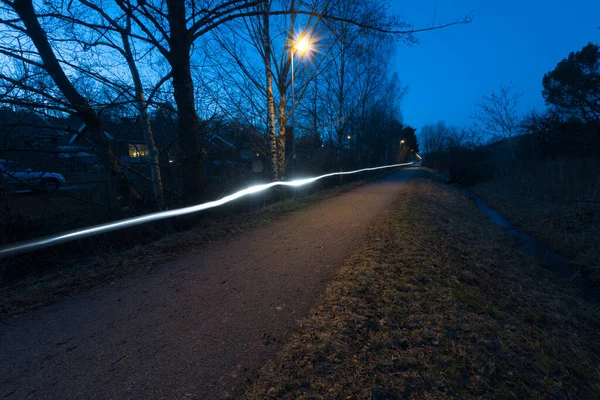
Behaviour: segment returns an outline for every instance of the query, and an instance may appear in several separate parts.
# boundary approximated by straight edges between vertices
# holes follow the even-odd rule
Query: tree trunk
[[[150,169],[155,201],[160,210],[164,209],[164,193],[159,162],[158,151],[154,139],[151,125],[147,110],[147,105],[145,99],[143,88],[138,68],[135,62],[133,54],[127,33],[121,32],[124,49],[124,54],[133,79],[134,85],[136,105],[140,116],[140,122],[146,141],[149,151]]]
[[[118,186],[110,185],[110,198],[118,198],[120,206],[133,205],[139,201],[139,196],[121,169],[110,142],[104,133],[100,119],[87,100],[77,91],[64,72],[58,61],[43,29],[40,25],[31,0],[16,0],[13,6],[23,23],[43,62],[45,71],[50,75],[61,92],[85,124],[89,133],[89,139],[96,150],[96,154],[102,166],[108,171],[112,181]]]
[[[342,49],[341,53],[339,57],[340,67],[340,73],[339,77],[340,81],[337,95],[338,109],[338,120],[337,135],[338,145],[341,149],[343,142],[345,130],[345,109],[344,105],[345,97],[345,78],[346,60],[345,47],[343,42],[341,43]]]
[[[156,204],[161,211],[165,207],[164,198],[164,191],[160,167],[159,160],[159,153],[154,140],[153,133],[147,110],[147,105],[142,91],[136,90],[136,102],[139,114],[141,126],[144,133],[149,152],[150,168],[154,195]]]
[[[270,154],[272,174],[272,179],[275,181],[279,180],[280,176],[279,171],[279,164],[277,136],[275,122],[275,106],[273,88],[273,76],[271,62],[271,49],[270,26],[270,18],[269,14],[270,10],[269,0],[264,3],[263,28],[264,61],[266,74],[266,93],[268,109],[268,129],[270,150]]]
[[[201,193],[201,184],[202,172],[200,138],[200,125],[195,106],[194,89],[190,65],[190,52],[192,36],[186,26],[185,2],[178,0],[167,0],[168,18],[170,33],[170,48],[168,60],[172,70],[172,82],[174,90],[174,97],[178,110],[179,141],[183,157],[181,164],[183,183],[183,200],[188,203],[197,201]]]
[[[10,239],[9,235],[11,222],[10,219],[11,219],[10,210],[8,199],[9,194],[7,185],[2,176],[1,170],[0,172],[0,225],[2,226],[2,230],[0,233],[0,244],[4,245],[5,244],[9,243]],[[0,281],[2,277],[0,273]]]
[[[279,162],[280,177],[285,176],[285,168],[287,163],[286,144],[286,129],[288,120],[287,109],[287,91],[289,87],[289,82],[288,78],[292,61],[289,56],[294,38],[295,14],[293,14],[295,7],[295,0],[291,0],[290,6],[290,10],[292,13],[290,16],[290,24],[288,34],[288,41],[284,53],[283,63],[281,71],[281,75],[278,80],[278,89],[280,98],[278,112],[278,116],[279,134],[278,138]]]
[[[345,86],[346,50],[343,42],[341,42],[342,48],[340,59],[340,84],[338,94],[338,110],[339,108],[337,135],[337,158],[338,170],[342,172],[342,164],[343,142],[345,134],[345,125],[346,127],[344,100],[345,102]],[[341,184],[343,180],[343,176],[339,175],[339,183]]]
[[[385,156],[384,165],[388,165],[388,155],[389,145],[390,144],[386,143],[385,148]]]
[[[360,127],[359,134],[357,132],[356,143],[358,154],[359,168],[364,168],[365,164],[363,163],[364,157],[362,146],[362,141],[364,140],[366,141],[367,134],[366,133],[367,128],[366,119],[366,101],[367,100],[363,99],[361,108]]]
[[[278,165],[279,173],[279,177],[282,178],[286,175],[285,170],[287,158],[286,149],[286,129],[288,116],[286,115],[287,101],[286,97],[285,92],[281,93],[281,86],[280,89],[280,101],[278,109],[278,135],[277,139],[278,143],[278,150],[279,154],[278,157],[279,167]]]
[[[316,147],[318,148],[321,144],[321,139],[318,127],[318,75],[316,75],[314,81],[315,94],[313,100],[312,121],[313,139]]]

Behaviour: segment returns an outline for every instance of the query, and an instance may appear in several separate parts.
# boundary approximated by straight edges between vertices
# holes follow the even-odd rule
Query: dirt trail
[[[414,171],[404,169],[381,180],[320,202],[308,209],[232,239],[214,243],[195,253],[189,253],[149,273],[133,275],[109,286],[84,293],[50,306],[0,322],[0,399],[71,399],[94,398],[105,399],[138,399],[213,398],[238,395],[244,387],[246,377],[251,376],[278,350],[286,334],[295,328],[297,320],[306,314],[321,294],[336,270],[360,243],[370,223],[387,210]]]

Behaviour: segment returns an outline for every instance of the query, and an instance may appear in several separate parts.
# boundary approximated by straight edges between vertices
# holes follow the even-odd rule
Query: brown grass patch
[[[487,221],[467,198],[456,190],[440,184],[419,180],[410,183],[390,214],[379,220],[361,249],[347,262],[318,305],[290,337],[280,354],[263,368],[259,378],[245,395],[246,399],[277,398],[386,399],[411,398],[595,398],[600,391],[600,337],[600,313],[581,298],[576,290],[558,279],[522,252],[504,232]]]

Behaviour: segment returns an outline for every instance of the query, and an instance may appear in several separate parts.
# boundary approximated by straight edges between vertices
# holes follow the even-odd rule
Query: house
[[[112,149],[119,161],[125,165],[135,165],[147,163],[149,155],[149,151],[145,134],[138,120],[133,118],[122,118],[118,121],[103,121],[104,133],[112,144]],[[68,142],[62,148],[65,152],[74,151],[92,153],[96,152],[89,144],[85,137],[87,128],[85,123],[75,116],[71,116],[54,123],[63,127],[69,134]],[[171,148],[177,136],[175,127],[163,126],[158,127],[153,123],[153,134],[156,146],[161,154],[165,154],[167,164],[169,159],[169,154],[173,151]]]
[[[9,108],[0,108],[0,158],[17,162],[28,167],[49,170],[56,169],[58,161],[58,146],[65,136],[65,132],[58,129],[45,118],[33,112],[26,110],[13,110]]]
[[[253,127],[249,127],[241,124],[221,121],[213,121],[208,127],[209,134],[203,137],[203,147],[207,150],[204,158],[205,174],[209,179],[225,180],[232,177],[237,177],[243,172],[253,173],[268,172],[268,162],[267,155],[268,143],[265,135],[260,133]]]
[[[207,134],[200,136],[200,147],[205,150],[202,158],[204,183],[211,181],[223,182],[237,179],[241,172],[253,173],[268,172],[267,163],[262,157],[266,143],[264,136],[259,134],[253,129],[233,123],[221,121],[208,121],[204,127]],[[111,143],[113,151],[128,177],[133,181],[143,181],[150,176],[149,150],[144,131],[136,118],[120,118],[116,120],[103,121],[104,133]],[[159,155],[159,162],[163,184],[168,189],[177,191],[181,175],[181,157],[176,123],[174,119],[161,113],[151,115],[153,136]],[[86,139],[86,126],[78,117],[70,117],[54,123],[69,133],[67,143],[60,147],[62,159],[72,161],[68,170],[91,170],[94,158],[90,158],[95,152]]]

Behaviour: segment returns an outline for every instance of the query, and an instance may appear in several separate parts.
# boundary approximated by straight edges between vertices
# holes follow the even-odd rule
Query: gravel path
[[[189,253],[148,273],[130,276],[109,286],[89,291],[44,308],[0,321],[0,399],[162,399],[235,397],[243,391],[246,379],[255,375],[262,365],[279,349],[287,334],[295,328],[297,320],[305,315],[323,292],[330,278],[362,240],[369,225],[391,205],[414,171],[404,170],[392,174],[381,180],[319,202],[307,210],[284,217],[266,227],[242,234],[232,239],[214,243],[194,253]]]

